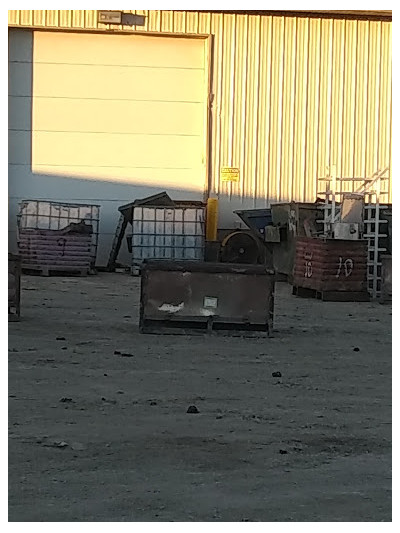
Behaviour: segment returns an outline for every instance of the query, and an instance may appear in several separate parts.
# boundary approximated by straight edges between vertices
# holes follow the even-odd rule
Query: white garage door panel
[[[177,114],[175,102],[147,102],[125,101],[116,100],[107,102],[107,108],[102,100],[44,98],[37,98],[33,110],[33,129],[38,130],[38,124],[43,131],[97,132],[190,135],[198,135],[198,126],[204,118],[204,107],[202,103],[187,103],[181,106],[183,113]],[[53,119],[57,115],[57,122]]]
[[[54,178],[56,182],[59,176],[66,177],[72,177],[76,179],[82,178],[88,180],[102,180],[117,184],[126,184],[149,188],[148,194],[152,194],[157,191],[166,189],[190,192],[195,191],[201,194],[203,193],[203,186],[201,185],[201,177],[195,169],[175,168],[167,169],[151,168],[117,167],[108,167],[88,166],[82,167],[43,165],[35,165],[34,172],[39,175],[47,175]],[[82,197],[81,184],[75,193]]]
[[[166,167],[181,168],[190,168],[194,167],[192,156],[201,150],[201,141],[199,137],[177,136],[129,135],[119,134],[95,134],[60,132],[41,132],[33,131],[32,138],[33,160],[35,164],[113,166],[147,167],[162,168]]]
[[[99,98],[107,100],[117,99],[122,100],[153,100],[185,102],[190,101],[200,102],[204,100],[204,74],[202,70],[189,70],[156,68],[97,66],[53,64],[37,64],[34,69],[33,92],[35,96],[79,98]]]
[[[208,81],[205,40],[144,35],[114,35],[33,31],[17,30],[10,30],[9,82],[9,151],[10,231],[15,242],[15,214],[18,202],[25,198],[32,198],[101,204],[99,266],[106,263],[118,217],[118,205],[165,190],[174,198],[202,199],[206,183],[206,129]]]
[[[34,50],[39,62],[44,62],[70,64],[142,66],[184,68],[205,68],[204,40],[194,39],[183,38],[131,35],[116,35],[74,34],[72,39],[71,34],[43,32],[39,35],[35,34]],[[181,52],[184,45],[184,53]]]

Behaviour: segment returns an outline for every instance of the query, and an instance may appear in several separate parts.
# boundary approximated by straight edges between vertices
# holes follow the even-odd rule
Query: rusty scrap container
[[[9,253],[8,256],[8,317],[9,321],[18,321],[20,317],[20,289],[21,267],[21,261],[19,256],[11,253]]]
[[[274,273],[261,266],[198,262],[199,261],[173,261],[151,260],[144,262],[142,271],[140,324],[140,331],[144,333],[173,333],[186,334],[223,332],[235,335],[265,335],[272,331],[274,287]]]
[[[298,237],[296,244],[296,251],[293,281],[295,295],[307,295],[304,290],[314,291],[316,296],[324,300],[365,301],[369,300],[367,289],[367,241],[355,241]]]
[[[381,272],[382,274],[381,297],[381,303],[392,302],[392,255],[381,255],[382,268]]]
[[[297,238],[306,237],[304,223],[308,221],[318,227],[317,220],[323,219],[323,213],[316,204],[292,202],[280,203],[271,204],[272,223],[280,229],[280,242],[273,245],[273,260],[275,270],[279,273],[287,275],[290,282],[292,279],[296,250],[296,246]]]

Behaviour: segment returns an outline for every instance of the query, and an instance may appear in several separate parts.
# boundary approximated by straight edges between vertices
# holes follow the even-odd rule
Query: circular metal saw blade
[[[226,237],[222,243],[221,259],[223,262],[247,264],[257,264],[259,260],[260,252],[259,244],[256,238],[249,233],[244,231],[238,231],[230,234]]]

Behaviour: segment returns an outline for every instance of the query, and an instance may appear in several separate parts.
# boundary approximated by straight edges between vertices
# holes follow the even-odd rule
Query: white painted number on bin
[[[339,260],[339,265],[338,270],[335,278],[339,278],[342,272],[342,270],[345,276],[346,277],[350,276],[353,270],[354,264],[353,260],[350,258],[344,260],[340,255]]]
[[[312,257],[312,253],[307,252],[304,254],[305,262],[305,272],[304,277],[309,278],[313,277],[312,276],[313,271],[312,266],[312,260],[311,262]]]

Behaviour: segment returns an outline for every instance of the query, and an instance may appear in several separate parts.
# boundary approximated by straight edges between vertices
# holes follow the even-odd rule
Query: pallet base
[[[9,309],[8,312],[8,322],[16,322],[20,321],[20,316],[19,312],[16,312]]]
[[[293,286],[292,294],[299,297],[308,298],[312,298],[319,299],[323,301],[351,302],[366,302],[370,301],[370,296],[368,292],[344,291],[319,291],[312,289],[297,286]]]
[[[45,266],[24,264],[22,267],[22,273],[26,274],[44,276],[48,277],[51,276],[86,276],[95,272],[94,270],[86,267],[82,268],[78,267],[58,266]]]
[[[269,324],[263,325],[258,325],[254,324],[246,325],[232,323],[196,321],[160,320],[148,320],[141,320],[139,328],[140,332],[146,334],[153,334],[190,335],[215,335],[235,337],[268,337],[272,335],[272,328]]]

